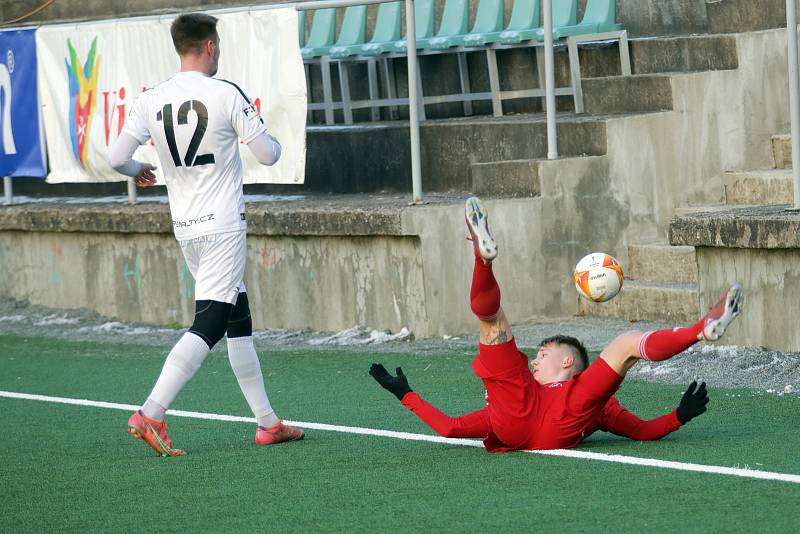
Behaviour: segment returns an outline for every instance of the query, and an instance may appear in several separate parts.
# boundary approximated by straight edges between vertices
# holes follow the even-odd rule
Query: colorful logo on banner
[[[100,62],[101,57],[96,55],[97,36],[92,42],[86,61],[82,65],[69,39],[66,39],[69,53],[69,62],[65,59],[69,81],[70,103],[70,131],[73,153],[85,170],[90,170],[86,155],[97,92],[97,85]]]
[[[37,65],[35,42],[35,30],[18,30],[16,31],[0,31],[0,176],[23,176],[42,177],[46,175],[44,147],[38,102]]]

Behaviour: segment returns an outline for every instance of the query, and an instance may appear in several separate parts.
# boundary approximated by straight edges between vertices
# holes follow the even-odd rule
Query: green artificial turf
[[[794,531],[800,519],[800,485],[525,453],[489,454],[478,448],[310,430],[303,442],[262,448],[253,445],[254,424],[169,417],[171,439],[190,454],[182,458],[160,458],[125,433],[126,411],[0,398],[0,489],[0,527],[7,532],[51,531],[112,532],[140,530],[198,532],[249,531],[492,531],[503,532],[558,531]],[[452,415],[482,407],[483,386],[469,371],[470,352],[450,352],[437,355],[379,354],[325,351],[261,354],[271,401],[281,417],[293,420],[427,433],[432,432],[366,375],[370,363],[377,359],[391,369],[401,364],[415,390]],[[637,443],[599,432],[581,446],[582,450],[668,460],[800,474],[800,441],[796,435],[800,397],[767,395],[752,391],[711,388],[709,412],[660,442]],[[168,348],[69,342],[45,338],[0,337],[0,386],[1,390],[139,405],[153,386]],[[250,416],[224,354],[213,353],[173,405],[175,409]],[[674,409],[683,387],[625,381],[617,397],[630,409],[646,419]]]

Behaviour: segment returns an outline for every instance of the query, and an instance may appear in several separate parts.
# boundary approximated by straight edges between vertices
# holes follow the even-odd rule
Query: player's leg
[[[166,433],[165,413],[184,386],[196,373],[212,348],[224,335],[232,305],[238,290],[229,280],[230,276],[226,274],[229,264],[226,251],[227,241],[219,236],[205,236],[201,238],[180,242],[181,248],[190,271],[195,280],[195,316],[191,326],[169,353],[155,386],[140,410],[131,416],[128,423],[128,432],[138,439],[143,439],[161,455],[171,456],[186,454],[173,447]]]
[[[493,274],[492,267],[492,262],[497,255],[497,247],[488,227],[488,214],[479,199],[471,196],[466,202],[465,209],[465,218],[473,245],[474,257],[474,265],[470,296],[471,309],[480,321],[480,343],[487,345],[505,343],[513,337],[509,323],[500,305],[501,295],[499,286]]]
[[[284,424],[276,415],[270,403],[265,387],[259,359],[253,343],[251,313],[246,292],[242,292],[238,296],[227,323],[227,345],[230,364],[242,392],[258,423],[256,444],[270,444],[301,439],[304,437],[304,432]]]
[[[222,338],[229,313],[232,306],[228,303],[201,299],[197,302],[194,323],[173,348],[167,357],[156,384],[140,410],[132,415],[128,423],[128,432],[138,439],[143,439],[162,456],[177,456],[185,454],[184,451],[174,448],[166,432],[165,413],[178,394],[191,379],[200,367],[213,346]]]
[[[619,336],[599,355],[615,372],[624,377],[627,372],[638,360],[661,361],[680,353],[701,340],[714,341],[719,339],[733,320],[740,314],[744,299],[742,286],[736,283],[723,293],[718,303],[699,321],[691,326],[647,332],[629,332]]]

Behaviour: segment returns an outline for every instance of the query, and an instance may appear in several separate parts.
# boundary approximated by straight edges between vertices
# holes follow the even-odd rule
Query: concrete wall
[[[666,239],[668,225],[676,207],[722,202],[721,172],[769,165],[769,135],[788,130],[784,31],[766,31],[737,36],[739,70],[670,75],[674,111],[607,118],[608,155],[537,162],[540,197],[486,202],[502,253],[495,270],[504,290],[504,306],[514,322],[537,316],[560,317],[577,312],[577,297],[569,279],[575,261],[583,254],[599,249],[616,255],[625,263],[627,243]],[[469,245],[465,243],[461,200],[456,197],[424,206],[406,207],[399,198],[381,208],[379,198],[363,197],[338,208],[333,201],[311,213],[308,202],[284,208],[284,214],[272,206],[247,220],[252,221],[247,282],[253,300],[257,327],[280,326],[335,330],[359,323],[382,328],[410,327],[420,337],[467,332],[475,326],[467,306],[471,263]],[[17,222],[0,220],[0,294],[56,307],[91,307],[108,316],[152,322],[187,323],[191,316],[186,278],[177,247],[170,236],[166,206],[109,207],[101,216],[92,216],[88,207],[38,217],[34,208],[16,208]],[[135,222],[124,226],[122,214],[129,211]],[[0,219],[13,209],[0,207]]]
[[[771,166],[770,135],[788,130],[788,88],[785,32],[777,30],[736,35],[740,67],[736,70],[714,71],[671,75],[673,111],[661,113],[614,118],[607,121],[608,156],[612,190],[622,206],[630,211],[630,226],[618,229],[625,234],[624,242],[665,241],[670,220],[678,207],[723,203],[722,172]]]
[[[742,315],[726,334],[723,343],[729,345],[763,346],[772,350],[796,352],[800,350],[800,330],[796,311],[800,296],[800,249],[754,249],[697,247],[701,306],[706,307],[715,305],[722,291],[736,280],[742,284],[746,292]]]
[[[386,236],[352,237],[288,237],[254,236],[249,239],[246,284],[256,327],[312,328],[322,330],[339,330],[356,325],[376,325],[397,331],[404,326],[423,335],[427,334],[428,322],[424,303],[423,272],[418,240],[414,237]],[[134,234],[14,231],[0,233],[0,295],[58,308],[88,308],[110,318],[148,323],[190,325],[194,315],[194,283],[175,240],[170,234]]]
[[[420,206],[407,206],[397,197],[386,205],[363,209],[328,201],[279,207],[264,205],[249,208],[248,264],[245,279],[256,328],[275,327],[339,330],[359,324],[395,330],[408,326],[419,338],[473,331],[475,322],[468,305],[473,257],[463,218],[463,198],[455,196]],[[0,208],[0,295],[58,308],[89,308],[111,318],[162,324],[189,324],[193,316],[193,282],[169,229],[166,205],[147,205],[144,216],[138,206],[43,206]],[[616,246],[616,235],[610,241],[597,238],[596,227],[608,223],[607,214],[624,219],[627,215],[608,192],[607,165],[603,156],[537,163],[537,172],[544,198],[487,200],[501,253],[494,269],[505,291],[504,308],[515,321],[544,316],[572,315],[578,301],[570,280],[574,258],[595,246],[609,250]]]
[[[797,303],[800,296],[800,213],[786,210],[786,206],[732,206],[700,211],[691,210],[677,215],[670,226],[670,243],[696,247],[700,301],[701,308],[706,309],[717,302],[722,291],[736,281],[745,288],[745,301],[742,316],[726,335],[724,344],[764,346],[770,349],[785,351],[800,351],[800,331],[797,327]]]

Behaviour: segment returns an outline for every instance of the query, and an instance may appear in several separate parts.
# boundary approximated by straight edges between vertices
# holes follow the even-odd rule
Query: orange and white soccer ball
[[[605,302],[616,296],[622,287],[624,275],[622,267],[618,261],[610,255],[598,252],[589,254],[581,259],[576,266],[573,274],[575,286],[579,294],[589,300],[596,302]]]

